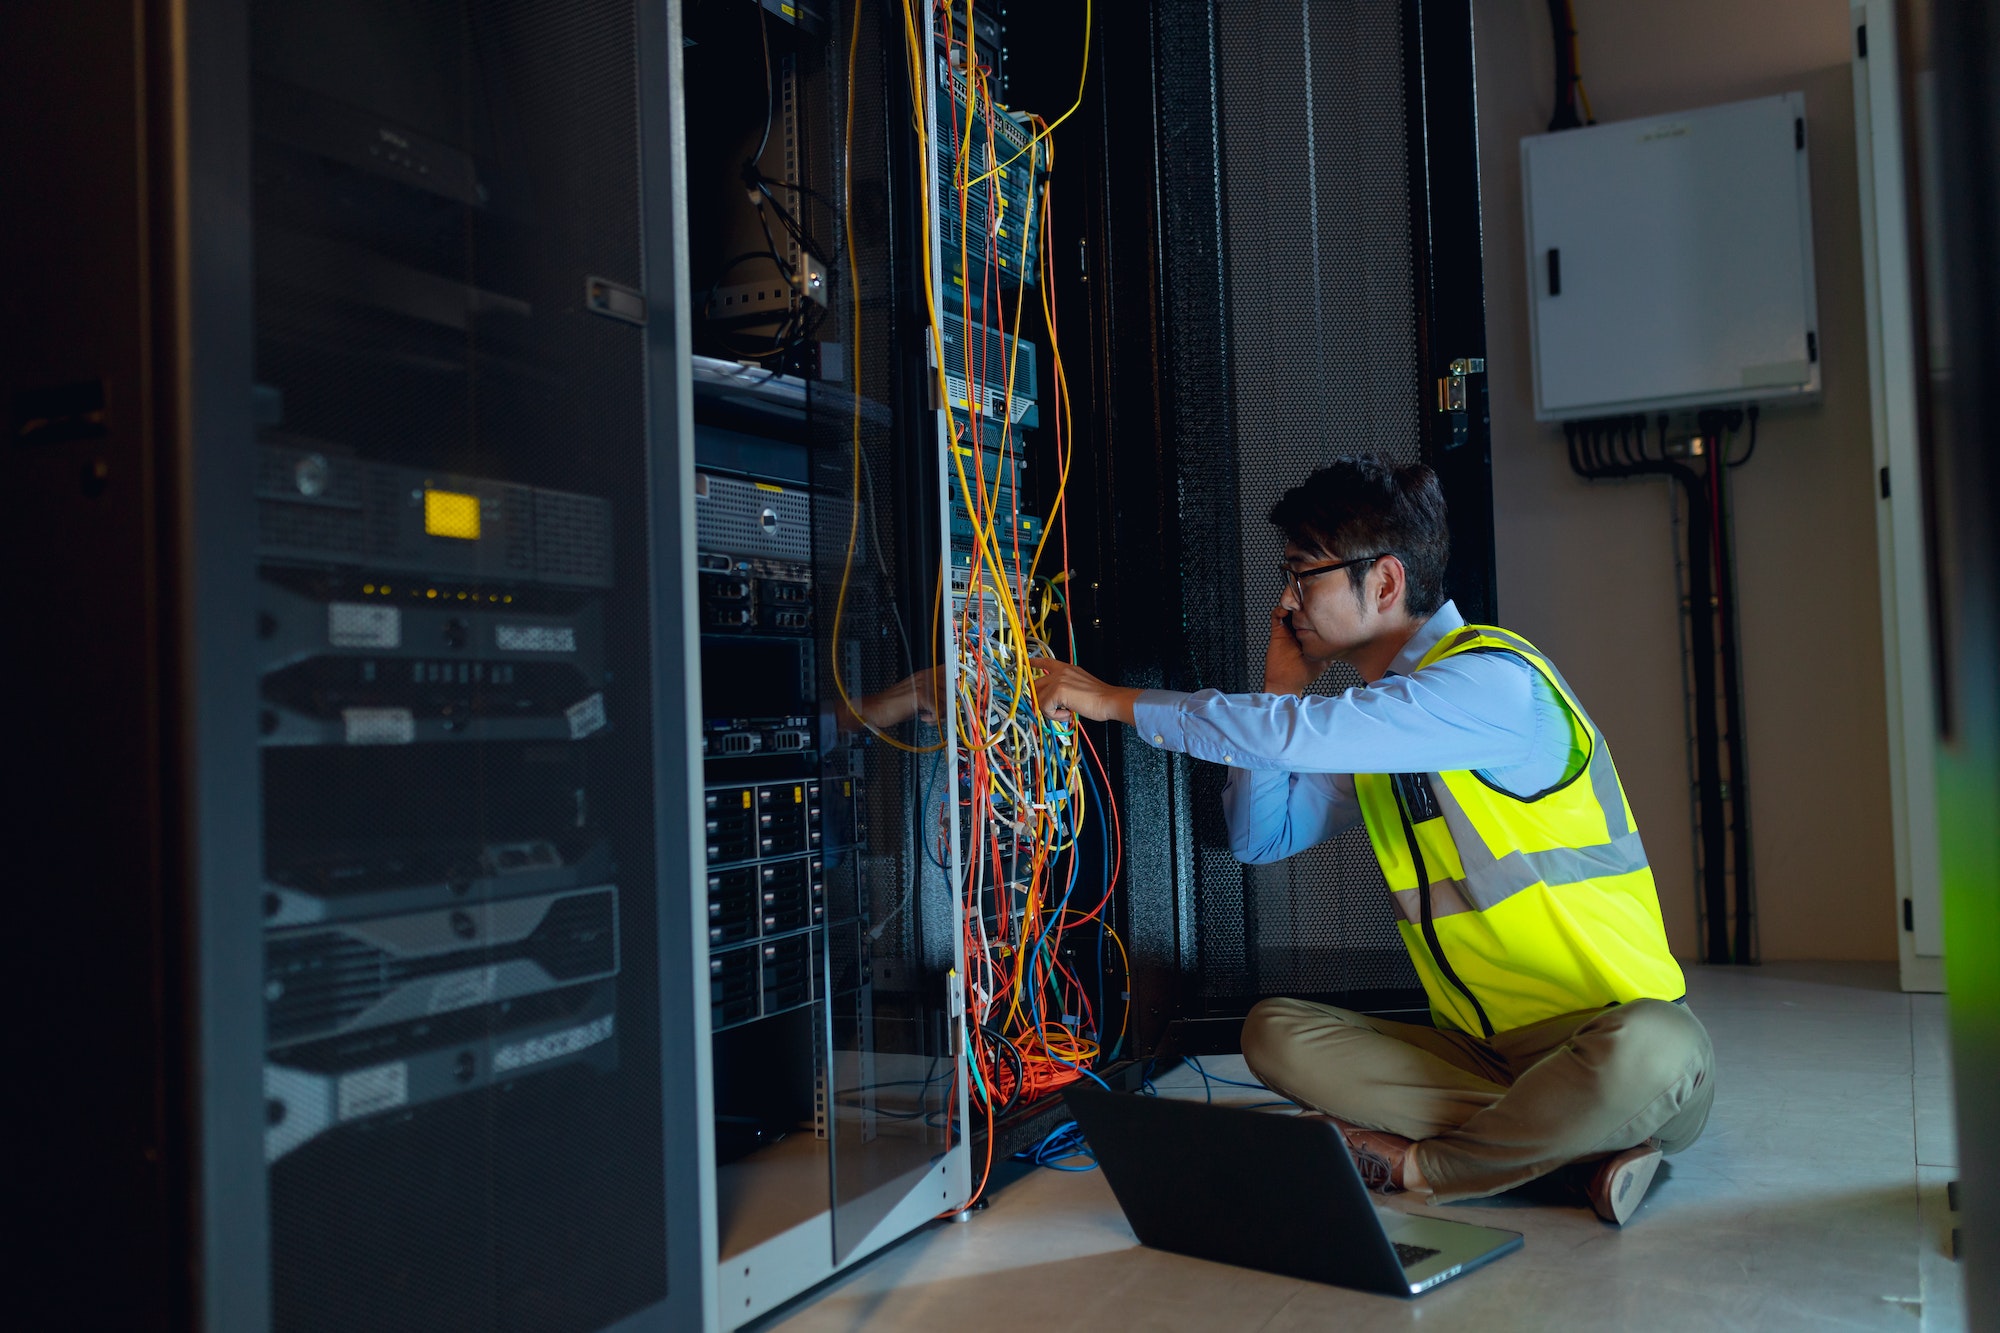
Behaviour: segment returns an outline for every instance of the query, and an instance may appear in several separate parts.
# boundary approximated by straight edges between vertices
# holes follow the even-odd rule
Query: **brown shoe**
[[[1387,1194],[1404,1191],[1403,1162],[1413,1140],[1389,1132],[1358,1127],[1329,1116],[1323,1116],[1341,1131],[1365,1185],[1374,1192]]]
[[[1590,1178],[1588,1194],[1593,1209],[1602,1220],[1620,1225],[1626,1223],[1639,1208],[1664,1156],[1657,1139],[1650,1139],[1644,1143],[1621,1152],[1597,1164]]]

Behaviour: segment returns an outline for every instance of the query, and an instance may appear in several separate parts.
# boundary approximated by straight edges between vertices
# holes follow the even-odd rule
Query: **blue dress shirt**
[[[1275,862],[1335,835],[1361,820],[1352,774],[1473,770],[1506,791],[1526,797],[1558,783],[1583,756],[1575,751],[1566,708],[1550,683],[1522,658],[1510,653],[1463,653],[1419,669],[1416,664],[1443,638],[1466,624],[1449,601],[1430,616],[1393,660],[1384,679],[1329,696],[1147,690],[1134,705],[1135,727],[1148,743],[1232,768],[1223,796],[1233,855],[1247,862]]]

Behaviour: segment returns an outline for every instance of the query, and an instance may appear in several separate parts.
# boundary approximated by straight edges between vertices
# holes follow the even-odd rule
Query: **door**
[[[1453,549],[1446,591],[1471,621],[1495,615],[1471,13],[1464,0],[1379,5],[1332,0],[1236,5],[1176,0],[1153,9],[1150,67],[1111,62],[1104,68],[1096,198],[1072,223],[1086,244],[1078,297],[1104,350],[1091,427],[1105,443],[1100,580],[1105,649],[1130,681],[1237,691],[1258,688],[1282,538],[1265,517],[1278,495],[1332,457],[1368,450],[1435,469],[1451,506]],[[1124,745],[1124,796],[1169,835],[1137,845],[1129,877],[1142,1013],[1239,1014],[1264,994],[1309,995],[1375,1009],[1422,1005],[1371,851],[1359,829],[1278,865],[1246,868],[1231,857],[1219,809],[1223,770]],[[1356,682],[1340,672],[1318,687],[1333,692]]]

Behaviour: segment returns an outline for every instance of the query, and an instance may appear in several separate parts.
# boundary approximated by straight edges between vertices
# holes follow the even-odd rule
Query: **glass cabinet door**
[[[932,1175],[952,1144],[957,1047],[946,999],[956,928],[946,876],[931,861],[950,846],[930,825],[950,786],[938,728],[892,712],[900,683],[940,661],[937,441],[912,327],[913,152],[890,107],[904,75],[900,15],[886,7],[760,5],[751,0],[701,0],[688,6],[687,115],[706,129],[689,147],[688,181],[694,353],[710,966],[720,1254],[725,1264],[806,1226],[830,1228],[829,1272]]]
[[[917,210],[929,208],[928,184],[910,139],[910,89],[900,12],[893,7],[840,8],[847,48],[857,53],[848,77],[854,126],[846,158],[847,254],[859,278],[838,292],[843,346],[855,348],[840,382],[824,386],[815,457],[829,503],[818,535],[822,562],[846,587],[838,644],[829,636],[828,659],[842,668],[845,694],[895,705],[861,709],[886,725],[851,727],[829,759],[829,784],[852,785],[857,837],[829,900],[835,1260],[845,1261],[891,1213],[915,1197],[934,1214],[951,1195],[937,1168],[962,1136],[959,1039],[948,988],[956,982],[959,921],[950,872],[957,820],[955,757],[949,747],[950,714],[935,712],[949,688],[945,637],[938,415],[930,403],[927,366],[899,350],[927,346]],[[908,713],[919,693],[930,716],[885,724]]]
[[[262,751],[265,1069],[274,1325],[280,1329],[601,1328],[665,1295],[648,511],[635,14],[629,0],[463,5],[432,0],[258,0],[252,5],[259,659]]]

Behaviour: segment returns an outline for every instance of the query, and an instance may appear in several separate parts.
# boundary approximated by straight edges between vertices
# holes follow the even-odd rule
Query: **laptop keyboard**
[[[1440,1253],[1439,1249],[1400,1242],[1393,1242],[1398,1259],[1406,1269]]]

